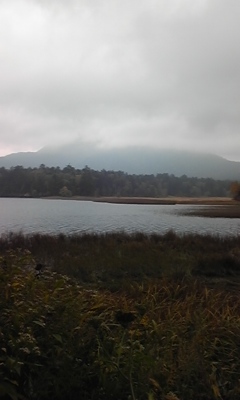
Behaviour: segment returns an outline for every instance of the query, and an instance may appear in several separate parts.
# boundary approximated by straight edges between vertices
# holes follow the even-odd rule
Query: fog
[[[240,115],[239,109],[240,65],[240,48],[238,42],[240,35],[240,2],[236,0],[167,0],[111,0],[61,0],[0,0],[0,155],[21,151],[35,151],[45,146],[81,142],[100,148],[119,148],[132,145],[191,150],[217,154],[232,160],[240,160],[240,141],[239,137]]]

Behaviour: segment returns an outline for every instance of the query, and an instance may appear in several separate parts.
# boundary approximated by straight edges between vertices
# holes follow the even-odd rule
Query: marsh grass
[[[191,234],[180,236],[171,231],[163,235],[137,233],[129,235],[124,233],[96,234],[88,234],[69,236],[61,234],[55,236],[40,234],[28,235],[18,234],[10,234],[0,237],[0,251],[3,255],[7,250],[20,248],[29,250],[36,261],[44,264],[53,271],[70,276],[83,283],[92,284],[120,287],[129,280],[140,281],[145,278],[154,279],[166,276],[182,277],[192,275],[227,275],[238,275],[240,268],[240,255],[233,257],[233,251],[240,248],[240,237],[229,238],[216,236]]]
[[[0,238],[0,310],[0,397],[8,399],[91,399],[186,400],[215,399],[234,400],[240,398],[240,361],[239,357],[240,337],[240,301],[239,292],[219,285],[211,278],[233,278],[233,284],[238,280],[239,266],[237,257],[231,258],[239,247],[239,238],[204,237],[196,235],[178,236],[171,232],[163,236],[138,234],[129,236],[124,234],[92,235],[69,237],[61,235],[54,237],[39,235],[26,237],[22,235],[10,235]],[[46,262],[48,266],[39,277],[34,268],[38,261]]]

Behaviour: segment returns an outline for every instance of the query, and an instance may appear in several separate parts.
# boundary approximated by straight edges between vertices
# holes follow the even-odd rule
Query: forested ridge
[[[229,180],[215,180],[211,178],[200,178],[183,176],[179,177],[165,173],[161,173],[154,175],[140,175],[130,174],[120,171],[97,171],[92,169],[87,166],[82,169],[76,169],[69,165],[62,169],[59,167],[47,167],[43,164],[38,168],[25,168],[21,166],[13,167],[9,169],[4,168],[0,168],[0,197],[34,197],[57,196],[115,196],[150,197],[182,196],[193,197],[209,196],[210,197],[222,197],[229,196],[229,192],[231,183]]]

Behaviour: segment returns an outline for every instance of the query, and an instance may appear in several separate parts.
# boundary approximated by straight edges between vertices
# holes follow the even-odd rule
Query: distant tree
[[[232,183],[230,187],[230,191],[234,200],[240,201],[240,182],[235,181],[235,182]]]
[[[81,179],[79,185],[80,186],[79,189],[80,195],[85,196],[92,196],[94,193],[94,185],[93,172],[95,171],[91,170],[88,166],[84,166],[86,167],[82,170]]]
[[[179,177],[165,173],[160,173],[156,175],[133,175],[120,171],[106,170],[96,171],[86,166],[82,169],[76,169],[69,165],[62,169],[58,167],[48,167],[42,164],[37,168],[24,168],[20,166],[13,167],[9,169],[0,168],[0,197],[21,197],[27,195],[34,197],[39,197],[59,195],[64,196],[72,196],[76,195],[87,196],[130,196],[155,197],[178,196],[198,196],[229,196],[231,181],[219,181],[209,178],[200,178],[183,176]],[[233,182],[231,190],[232,197],[240,201],[240,182]]]
[[[59,192],[59,195],[65,197],[70,197],[72,196],[72,192],[69,190],[67,186],[65,186],[61,188]]]
[[[63,169],[64,174],[65,173],[73,174],[74,176],[75,172],[75,168],[73,167],[69,164]]]

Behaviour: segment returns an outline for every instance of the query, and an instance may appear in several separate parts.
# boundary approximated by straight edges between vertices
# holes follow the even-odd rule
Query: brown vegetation
[[[177,196],[161,197],[120,197],[113,196],[109,197],[101,196],[103,197],[80,196],[73,196],[68,198],[59,196],[49,196],[43,198],[48,199],[71,200],[86,201],[103,202],[107,203],[128,204],[143,204],[170,205],[180,204],[199,205],[234,205],[238,204],[237,202],[228,197],[181,197]]]
[[[207,208],[201,208],[194,210],[189,211],[185,214],[190,215],[199,216],[203,217],[220,218],[240,218],[240,204],[232,204],[234,205],[229,206],[231,205],[223,206],[225,205],[219,206],[214,206]]]
[[[240,374],[239,347],[240,330],[239,317],[240,238],[194,235],[178,236],[171,231],[164,235],[146,235],[139,233],[132,235],[121,233],[101,235],[56,236],[40,235],[27,236],[11,234],[0,237],[0,396],[4,399],[55,400],[76,399],[91,400],[146,400],[216,400],[238,400],[240,393]],[[46,264],[45,270],[36,272],[36,265]]]
[[[206,205],[228,205],[226,204],[232,205],[236,203],[230,198],[226,197],[182,197],[170,196],[165,198],[133,197],[104,197],[91,199],[94,201],[111,203],[132,204],[159,204],[159,205],[163,204],[169,205],[173,204]]]

